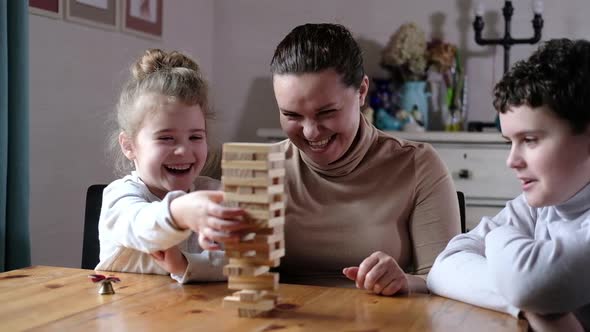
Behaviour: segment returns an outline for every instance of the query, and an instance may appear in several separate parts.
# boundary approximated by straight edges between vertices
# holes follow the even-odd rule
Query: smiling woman
[[[450,176],[441,160],[429,145],[397,139],[379,131],[368,122],[360,112],[369,88],[369,78],[364,74],[362,54],[358,45],[346,27],[334,24],[307,24],[294,28],[277,46],[271,64],[274,91],[280,114],[281,126],[289,138],[281,143],[291,157],[286,164],[286,189],[288,196],[285,227],[286,253],[280,267],[282,282],[350,286],[355,285],[381,295],[414,292],[427,292],[424,278],[435,258],[452,236],[459,233],[460,220],[456,193]]]

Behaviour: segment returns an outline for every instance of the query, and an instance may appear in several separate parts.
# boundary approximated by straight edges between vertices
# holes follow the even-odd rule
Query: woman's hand
[[[218,250],[222,248],[219,243],[230,242],[237,242],[244,231],[252,227],[246,222],[244,222],[245,212],[242,208],[231,208],[221,205],[223,198],[223,191],[196,191],[182,196],[175,199],[171,202],[170,208],[172,216],[177,226],[182,229],[190,229],[198,234],[198,238],[199,244],[202,248],[210,250]]]
[[[155,259],[156,263],[168,272],[172,274],[179,275],[183,275],[187,269],[188,263],[185,257],[176,245],[166,250],[159,251],[152,253],[151,256]]]
[[[533,331],[551,332],[568,331],[575,332],[579,331],[582,332],[585,330],[575,316],[571,313],[558,314],[542,315],[529,312],[524,312],[524,316],[529,323],[529,328]]]
[[[398,265],[394,258],[382,252],[379,251],[372,254],[367,258],[357,267],[348,267],[343,269],[343,274],[348,278],[356,282],[356,288],[365,289],[374,293],[388,296],[400,293],[408,293],[409,289],[409,284],[408,279],[404,271]]]

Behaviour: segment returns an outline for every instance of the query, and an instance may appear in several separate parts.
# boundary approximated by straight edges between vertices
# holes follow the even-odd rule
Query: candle
[[[542,14],[544,9],[544,5],[542,0],[532,0],[532,9],[535,15],[540,15]]]
[[[474,10],[475,15],[479,17],[483,16],[484,12],[484,6],[482,1],[479,1],[476,6]]]

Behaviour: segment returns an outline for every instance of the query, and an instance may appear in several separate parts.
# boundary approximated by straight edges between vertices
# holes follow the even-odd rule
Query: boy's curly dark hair
[[[567,121],[576,135],[585,131],[590,123],[590,42],[583,40],[573,40],[565,39],[553,39],[546,42],[526,60],[522,60],[516,63],[495,86],[493,105],[499,113],[506,113],[510,107],[525,105],[535,108],[545,105],[561,118]]]

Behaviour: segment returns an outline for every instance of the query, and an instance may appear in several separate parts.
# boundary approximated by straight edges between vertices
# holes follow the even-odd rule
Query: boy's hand
[[[388,296],[398,293],[407,293],[409,289],[409,283],[406,274],[392,257],[379,251],[372,254],[367,258],[357,267],[348,267],[343,269],[343,274],[348,278],[356,282],[356,287],[360,289],[365,289],[374,293]]]
[[[185,257],[176,245],[166,250],[159,251],[152,253],[151,256],[155,259],[156,263],[168,272],[172,274],[179,275],[183,275],[187,269],[188,263]]]
[[[578,320],[572,313],[541,315],[529,312],[524,312],[524,316],[529,323],[530,330],[535,331],[552,332],[567,331],[576,332],[578,331],[583,332],[584,329]]]

